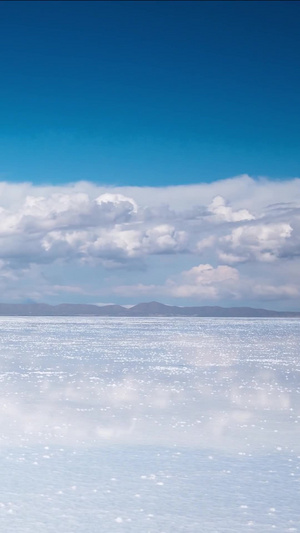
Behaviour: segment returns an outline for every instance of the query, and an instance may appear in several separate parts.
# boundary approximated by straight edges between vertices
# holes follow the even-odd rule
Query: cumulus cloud
[[[219,300],[233,302],[236,306],[239,301],[245,299],[250,303],[257,299],[261,299],[265,302],[269,302],[273,300],[298,300],[300,296],[300,274],[296,277],[294,283],[283,283],[279,281],[276,283],[271,284],[268,278],[250,276],[245,274],[241,275],[237,269],[228,265],[221,265],[214,267],[209,264],[201,264],[174,276],[166,279],[165,283],[161,285],[139,283],[134,285],[116,285],[113,290],[115,294],[123,296],[144,297],[171,297],[182,300],[191,299],[200,306],[204,300],[215,304]],[[274,282],[277,276],[274,275]]]
[[[215,299],[225,295],[236,296],[236,286],[239,281],[239,274],[237,270],[230,266],[219,266],[214,268],[209,264],[201,264],[183,272],[180,277],[180,281],[169,280],[167,283],[169,294],[176,297],[186,298],[193,297],[202,297]]]
[[[72,287],[68,279],[76,265],[82,268],[86,265],[107,269],[123,268],[122,282],[116,285],[126,287],[126,269],[141,272],[148,268],[149,263],[162,267],[162,259],[173,257],[173,262],[168,262],[164,277],[164,293],[176,298],[204,296],[216,299],[227,294],[228,298],[235,298],[241,277],[245,280],[243,265],[268,263],[274,265],[280,262],[284,271],[287,261],[298,262],[300,255],[300,179],[277,182],[265,179],[255,180],[246,175],[213,183],[163,188],[105,187],[86,182],[82,182],[61,186],[40,187],[25,183],[19,185],[0,183],[0,261],[4,262],[0,270],[0,280],[11,276],[22,277],[26,269],[32,269],[34,265],[46,273],[48,268],[59,263],[65,265],[64,279],[53,284]],[[292,286],[296,289],[281,291],[287,297],[297,290],[299,279],[287,284],[283,279],[279,284],[270,270],[269,287]],[[145,291],[147,286],[158,286],[148,269],[149,279],[137,279],[135,284]],[[180,257],[189,257],[189,273],[179,275],[182,270]],[[252,282],[258,287],[266,284],[258,272]],[[75,279],[74,287],[81,286]],[[203,270],[203,264],[210,267]]]
[[[164,224],[154,227],[150,229],[145,232],[142,238],[142,246],[145,251],[149,253],[165,253],[184,252],[188,241],[188,237],[187,232],[183,231],[177,230],[173,226]]]
[[[221,196],[216,196],[208,207],[209,211],[215,216],[217,220],[223,220],[229,222],[237,222],[247,220],[252,220],[256,218],[252,215],[247,209],[242,209],[235,211],[230,206],[226,205],[225,199]]]
[[[232,263],[234,262],[254,260],[272,262],[280,255],[280,251],[291,236],[293,229],[289,223],[274,223],[272,224],[262,224],[242,226],[233,229],[231,233],[219,239],[219,245],[220,247],[219,256],[223,261]]]
[[[73,256],[84,262],[88,262],[92,263],[98,260],[105,266],[108,261],[113,261],[115,266],[126,265],[131,264],[132,260],[138,259],[142,260],[145,256],[155,254],[168,254],[183,253],[186,249],[187,236],[185,231],[176,231],[174,227],[169,225],[161,225],[152,227],[148,229],[139,229],[139,225],[135,226],[137,229],[129,229],[128,226],[122,227],[118,225],[113,227],[104,229],[99,227],[92,230],[56,231],[49,232],[43,239],[41,244],[44,250],[52,257]]]

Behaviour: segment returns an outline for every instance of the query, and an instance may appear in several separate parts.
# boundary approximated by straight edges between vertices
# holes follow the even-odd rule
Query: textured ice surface
[[[251,531],[300,532],[300,320],[292,319],[106,318],[0,318],[0,473],[0,531],[7,533],[63,533],[134,532],[165,533],[172,532],[217,533]]]

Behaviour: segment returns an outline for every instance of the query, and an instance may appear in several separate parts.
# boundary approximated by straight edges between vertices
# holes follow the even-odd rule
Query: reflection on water
[[[239,532],[249,527],[263,531],[300,531],[298,508],[300,436],[300,329],[298,319],[219,319],[173,318],[122,319],[108,318],[10,318],[0,320],[0,375],[1,385],[0,424],[0,448],[1,470],[4,481],[0,498],[0,526],[7,532],[36,531],[40,532],[147,531]],[[33,498],[39,503],[33,508]]]

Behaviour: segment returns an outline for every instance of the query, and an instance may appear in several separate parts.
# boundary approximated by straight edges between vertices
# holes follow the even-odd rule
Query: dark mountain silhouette
[[[38,303],[12,304],[0,303],[0,316],[98,316],[127,317],[196,317],[300,317],[300,312],[284,311],[276,311],[246,307],[235,307],[227,308],[216,306],[202,306],[188,307],[170,306],[155,301],[146,303],[140,303],[130,308],[126,308],[119,305],[111,305],[99,306],[91,304],[68,304],[64,303],[52,306],[48,304]]]

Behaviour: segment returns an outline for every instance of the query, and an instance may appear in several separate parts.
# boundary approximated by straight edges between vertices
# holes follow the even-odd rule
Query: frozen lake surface
[[[35,318],[0,317],[1,430],[0,435],[0,531],[7,533],[102,533],[121,532],[148,533],[190,532],[195,533],[300,532],[300,321],[296,319],[106,318]]]

